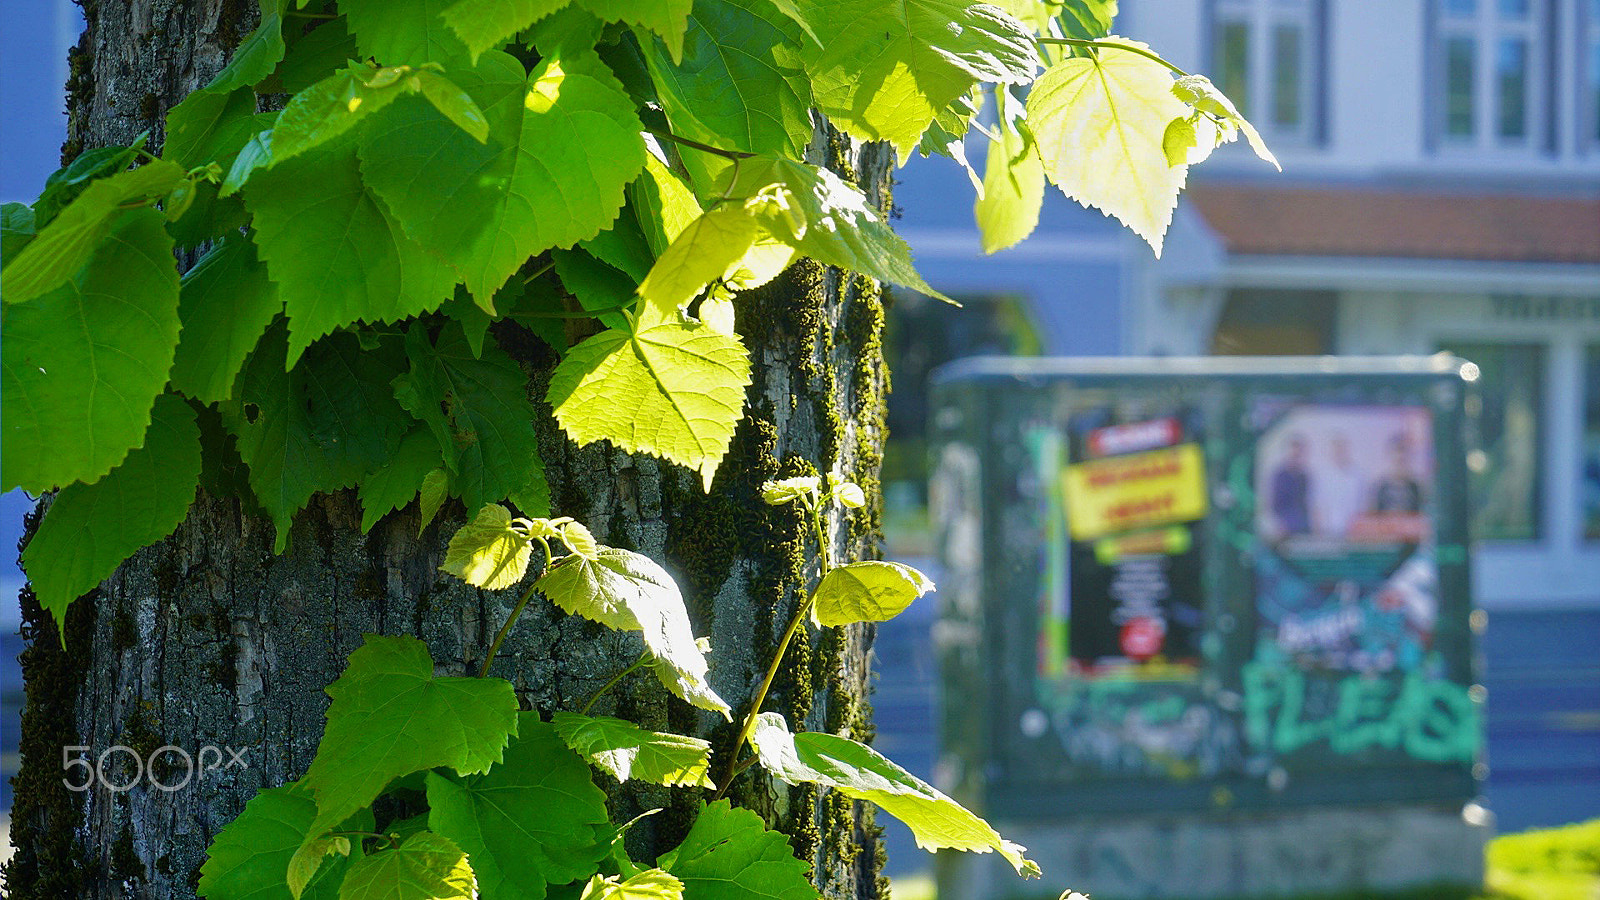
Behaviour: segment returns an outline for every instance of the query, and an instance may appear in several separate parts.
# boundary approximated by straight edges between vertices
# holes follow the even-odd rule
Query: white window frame
[[[1523,156],[1543,153],[1547,143],[1545,139],[1550,123],[1549,83],[1546,75],[1550,62],[1551,42],[1547,27],[1552,0],[1527,0],[1529,14],[1520,21],[1500,17],[1500,0],[1475,0],[1475,12],[1467,16],[1451,12],[1451,0],[1434,0],[1433,62],[1430,93],[1435,99],[1432,127],[1439,147],[1447,151],[1469,150],[1481,153]],[[1502,38],[1522,38],[1526,47],[1525,131],[1521,138],[1501,136],[1499,126],[1498,54]],[[1448,129],[1447,43],[1454,38],[1469,38],[1474,46],[1473,123],[1470,136],[1452,135]]]
[[[1595,99],[1595,92],[1600,89],[1600,0],[1580,0],[1578,14],[1579,27],[1575,30],[1579,40],[1576,49],[1577,71],[1577,113],[1576,120],[1578,127],[1577,144],[1581,152],[1593,156],[1600,156],[1600,108]]]
[[[1312,145],[1321,138],[1322,95],[1325,87],[1322,83],[1324,44],[1320,11],[1321,0],[1213,0],[1211,22],[1210,71],[1221,85],[1221,60],[1217,51],[1221,31],[1227,23],[1244,23],[1248,37],[1247,79],[1251,107],[1243,113],[1270,142],[1292,145]],[[1300,122],[1295,126],[1286,127],[1274,121],[1273,109],[1275,31],[1281,24],[1298,26],[1302,37],[1299,90]]]

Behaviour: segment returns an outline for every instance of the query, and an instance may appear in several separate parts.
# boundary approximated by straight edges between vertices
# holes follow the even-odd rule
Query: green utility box
[[[1380,876],[1393,882],[1470,881],[1481,868],[1482,830],[1474,815],[1482,774],[1482,689],[1475,686],[1466,484],[1476,366],[1442,354],[1427,358],[971,359],[936,372],[930,512],[938,534],[943,757],[948,789],[1067,864],[1060,876],[1092,880],[1055,885],[1115,896],[1161,896],[1143,837],[1107,838],[1108,847],[1085,846],[1083,833],[1154,827],[1150,841],[1185,839],[1227,854],[1231,834],[1294,835],[1278,862],[1218,861],[1212,890],[1202,869],[1173,872],[1175,897],[1380,886],[1369,878],[1340,875],[1338,863],[1297,864],[1322,822],[1390,822],[1384,837],[1327,834],[1328,841],[1368,847],[1352,872],[1392,849],[1414,860]],[[1026,888],[945,872],[940,899],[1026,893]]]

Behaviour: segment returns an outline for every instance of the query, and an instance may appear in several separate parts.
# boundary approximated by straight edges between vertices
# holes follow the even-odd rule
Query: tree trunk
[[[295,520],[288,553],[274,556],[270,522],[203,492],[175,534],[140,553],[70,611],[63,651],[53,622],[23,590],[25,707],[12,830],[17,853],[4,874],[12,898],[192,898],[207,844],[256,791],[302,775],[315,752],[328,702],[323,691],[367,632],[420,636],[447,674],[474,673],[517,592],[480,592],[438,571],[446,542],[465,515],[457,503],[418,536],[416,506],[392,514],[364,536],[353,491],[317,497]],[[741,714],[803,590],[818,574],[795,506],[766,507],[757,488],[769,478],[834,470],[877,492],[887,380],[879,345],[885,297],[874,284],[804,261],[767,287],[740,297],[737,321],[755,360],[745,417],[709,494],[688,470],[600,445],[578,449],[565,440],[541,400],[555,354],[511,325],[495,333],[527,370],[555,512],[585,521],[602,541],[646,553],[666,565],[682,586],[697,633],[712,637],[712,684]],[[214,74],[253,23],[253,4],[238,0],[144,0],[115,4],[85,1],[88,29],[72,55],[66,159],[95,146],[126,144],[147,129],[158,146],[165,110]],[[524,706],[544,712],[578,705],[641,651],[637,635],[612,632],[538,601],[529,606],[493,667],[516,685]],[[881,895],[882,845],[869,808],[841,796],[745,777],[732,794],[789,833],[797,854],[814,862],[817,883],[829,896],[867,898]],[[867,662],[873,630],[859,625],[847,631],[802,630],[767,703],[793,724],[871,739]],[[628,679],[596,707],[656,727],[705,735],[725,755],[734,729],[669,697],[648,675]],[[620,822],[654,806],[667,808],[629,833],[635,858],[652,858],[682,836],[699,795],[685,789],[623,789],[611,783],[613,814]],[[861,147],[819,130],[812,159],[854,179],[887,210],[890,159],[882,146]],[[836,559],[859,559],[878,552],[880,511],[876,502],[830,522]],[[106,784],[69,792],[63,759],[81,755],[92,763],[104,758]],[[197,763],[231,762],[230,748],[243,759],[184,782],[186,753]],[[134,758],[157,762],[141,779]]]

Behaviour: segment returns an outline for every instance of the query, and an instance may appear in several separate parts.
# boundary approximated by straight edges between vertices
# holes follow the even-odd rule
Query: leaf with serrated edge
[[[712,281],[741,260],[755,243],[760,229],[755,219],[743,208],[735,205],[719,207],[703,214],[689,224],[658,259],[638,288],[638,293],[646,302],[640,311],[640,323],[670,321]]]
[[[816,588],[813,615],[818,624],[826,626],[839,626],[862,622],[884,622],[896,616],[915,600],[933,588],[933,582],[916,569],[899,563],[879,561],[861,561],[836,567],[829,571]]]
[[[593,784],[587,765],[562,742],[551,725],[541,722],[537,711],[519,713],[518,735],[506,748],[504,760],[484,774],[456,777],[431,773],[426,777],[430,829],[453,839],[470,855],[478,876],[482,900],[537,900],[545,895],[547,884],[562,884],[588,876],[609,850],[609,828],[605,794]]]
[[[500,47],[534,22],[567,5],[570,0],[457,0],[444,10],[443,17],[471,52],[474,63],[483,52]]]
[[[1028,236],[1037,225],[1045,191],[1045,178],[1043,165],[1031,138],[1010,127],[1001,127],[1000,140],[990,142],[986,164],[982,195],[976,200],[974,212],[980,233],[983,253],[991,254],[1020,242]]]
[[[591,763],[605,770],[622,783],[631,779],[670,786],[715,787],[708,774],[711,750],[709,742],[689,736],[649,731],[631,722],[610,717],[592,717],[560,710],[553,715],[552,723],[567,745]]]
[[[119,229],[136,217],[133,210],[121,209],[124,204],[166,194],[186,178],[183,168],[164,160],[155,160],[139,168],[94,181],[39,232],[15,258],[5,260],[0,279],[5,304],[15,305],[35,298],[72,280],[102,246],[108,233]]]
[[[1179,100],[1194,107],[1197,113],[1211,117],[1211,121],[1220,123],[1215,134],[1215,146],[1235,140],[1240,131],[1244,134],[1249,145],[1259,158],[1271,164],[1281,172],[1282,167],[1266,145],[1255,127],[1242,116],[1232,102],[1204,75],[1188,75],[1177,79],[1172,86],[1173,93]]]
[[[445,76],[431,70],[415,70],[405,66],[374,70],[364,65],[351,65],[296,94],[279,116],[273,132],[273,166],[335,139],[393,102],[409,94],[419,94],[449,121],[480,143],[487,140],[488,123],[472,99]]]
[[[418,428],[405,436],[388,462],[365,477],[359,485],[359,498],[363,507],[362,530],[366,534],[385,514],[403,508],[418,496],[429,475],[443,464],[436,440],[427,430]]]
[[[201,868],[197,892],[207,900],[291,900],[285,876],[289,864],[317,813],[315,799],[301,784],[293,783],[262,791],[251,798],[244,810],[216,836],[207,850],[208,858]],[[333,900],[338,896],[339,888],[352,859],[341,855],[332,865],[321,868],[301,896],[301,900]],[[363,810],[341,825],[339,830],[370,831],[375,827],[371,811]],[[360,856],[359,841],[351,844],[352,852]]]
[[[495,591],[513,586],[524,578],[531,559],[532,543],[527,536],[513,528],[510,512],[500,504],[492,503],[483,507],[472,521],[465,524],[451,537],[441,569],[477,587]]]
[[[995,83],[1027,83],[1039,62],[1030,30],[997,7],[956,0],[911,0],[890,4],[875,0],[816,0],[808,17],[820,40],[820,45],[808,48],[804,62],[812,77],[816,105],[844,130],[863,140],[887,140],[895,146],[902,161],[907,160],[936,114],[980,81]]]
[[[193,92],[168,112],[166,123],[166,139],[163,149],[164,157],[191,168],[214,162],[228,166],[246,143],[263,129],[272,127],[277,118],[275,113],[257,114],[256,95],[250,90],[242,89],[223,94],[208,89]]]
[[[327,724],[313,762],[300,782],[316,796],[318,812],[296,857],[312,852],[308,845],[353,813],[369,805],[392,779],[436,767],[448,767],[461,774],[482,773],[501,760],[506,742],[517,733],[518,702],[511,684],[505,680],[433,676],[434,665],[425,645],[416,638],[369,635],[351,655],[343,675],[325,690],[332,699],[327,715]]]
[[[460,847],[441,835],[425,831],[412,835],[394,849],[377,851],[353,863],[346,874],[340,893],[340,900],[475,900],[477,882],[467,856]]]
[[[570,349],[552,376],[547,397],[562,428],[580,445],[604,439],[627,451],[651,453],[699,471],[707,491],[741,417],[750,370],[748,351],[738,339],[693,321],[642,322],[637,330],[609,329]]]
[[[450,0],[344,0],[339,6],[363,55],[372,57],[385,66],[409,65],[416,66],[426,62],[438,62],[453,70],[469,56],[469,51],[441,14],[450,4]]]
[[[794,857],[787,835],[766,829],[759,815],[749,810],[733,807],[729,800],[720,800],[703,807],[680,845],[657,858],[657,865],[681,879],[687,896],[701,900],[818,900],[819,894],[808,876],[809,864]]]
[[[93,484],[74,483],[61,490],[23,553],[22,562],[41,606],[53,614],[64,635],[65,613],[70,602],[95,587],[136,551],[167,536],[181,523],[193,501],[200,474],[200,438],[193,410],[178,397],[168,394],[156,398],[150,425],[141,448],[131,451],[118,466]]]
[[[224,93],[253,85],[267,77],[285,55],[286,47],[282,32],[282,15],[289,0],[259,0],[259,20],[257,28],[239,44],[232,54],[229,64],[220,71],[205,88],[209,90]]]
[[[433,344],[424,328],[414,327],[407,333],[406,346],[412,369],[394,385],[401,403],[428,426],[437,439],[447,467],[456,475],[451,489],[465,500],[470,515],[485,504],[512,497],[544,481],[533,424],[534,411],[527,397],[526,378],[517,363],[494,341],[487,341],[475,357],[460,325],[447,325]]]
[[[999,852],[1024,878],[1040,875],[1037,865],[1023,857],[1024,848],[1003,839],[987,822],[865,745],[837,735],[809,732],[791,735],[781,714],[760,713],[751,740],[764,767],[778,778],[795,785],[810,783],[830,787],[856,799],[871,801],[909,826],[919,846],[930,850],[946,848],[982,853]]]
[[[646,647],[657,657],[657,677],[675,694],[695,706],[716,712],[731,720],[730,709],[706,681],[708,665],[695,640],[681,593],[667,572],[647,556],[611,547],[601,547],[593,560],[576,553],[561,559],[537,580],[536,588],[562,609],[619,630],[641,631]]]
[[[251,176],[245,202],[254,214],[255,242],[284,301],[290,324],[289,361],[291,365],[316,338],[357,322],[391,322],[436,309],[454,294],[455,275],[406,236],[361,178],[353,144],[342,140]],[[305,191],[306,184],[318,184],[317,191]]]
[[[1150,244],[1158,258],[1188,167],[1169,165],[1162,141],[1169,122],[1187,114],[1188,108],[1172,93],[1173,79],[1167,67],[1138,53],[1106,47],[1092,56],[1067,59],[1049,69],[1034,85],[1027,100],[1027,120],[1034,133],[1046,174],[1061,190],[1084,206],[1093,206],[1117,218]],[[1145,49],[1145,44],[1108,37],[1107,41]]]
[[[681,900],[684,886],[679,879],[659,869],[649,869],[635,874],[625,879],[620,876],[593,875],[584,888],[579,900]]]
[[[231,398],[234,381],[249,354],[283,305],[275,284],[268,278],[265,266],[258,261],[253,243],[242,235],[230,234],[182,277],[178,312],[184,326],[171,372],[172,387],[203,402],[217,402]]]
[[[618,21],[648,29],[662,39],[675,61],[681,59],[687,19],[694,0],[575,0],[578,5],[604,21]]]
[[[646,155],[644,175],[629,185],[629,194],[633,204],[639,212],[639,220],[647,242],[653,253],[659,256],[684,229],[701,214],[702,208],[688,185],[653,154]]]
[[[546,58],[527,76],[520,62],[504,52],[485,52],[475,68],[454,70],[453,77],[482,110],[489,123],[490,142],[481,145],[424,103],[397,103],[375,120],[362,139],[363,174],[414,239],[454,267],[480,305],[491,311],[492,295],[529,257],[552,247],[567,247],[607,229],[623,205],[625,187],[643,166],[645,151],[633,102],[593,51]]]
[[[8,305],[0,322],[0,394],[4,399],[4,434],[0,441],[5,491],[18,486],[35,493],[79,480],[94,481],[107,473],[144,439],[152,404],[165,385],[179,336],[178,277],[162,213],[153,209],[125,210],[87,263],[65,283],[25,303]]]

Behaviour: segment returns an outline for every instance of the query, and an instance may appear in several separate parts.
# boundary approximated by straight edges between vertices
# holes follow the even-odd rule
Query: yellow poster
[[[1068,517],[1073,540],[1084,541],[1124,532],[1203,519],[1207,509],[1204,466],[1201,447],[1193,442],[1157,450],[1092,460],[1067,466],[1064,484]]]

